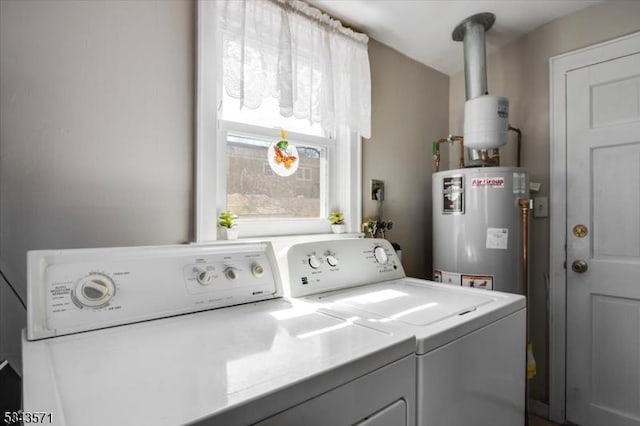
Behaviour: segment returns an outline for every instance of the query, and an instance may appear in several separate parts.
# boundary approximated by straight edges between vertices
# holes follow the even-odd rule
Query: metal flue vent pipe
[[[457,25],[452,34],[453,41],[462,41],[464,48],[465,80],[465,86],[466,100],[472,99],[487,94],[486,54],[485,43],[485,32],[489,30],[493,25],[495,21],[495,14],[486,12],[477,14],[469,17]]]

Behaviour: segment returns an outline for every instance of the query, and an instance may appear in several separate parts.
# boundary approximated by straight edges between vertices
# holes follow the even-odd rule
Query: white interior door
[[[566,74],[567,178],[567,338],[566,388],[567,420],[585,426],[640,426],[640,52],[571,71]],[[574,231],[575,225],[585,225],[586,236]]]

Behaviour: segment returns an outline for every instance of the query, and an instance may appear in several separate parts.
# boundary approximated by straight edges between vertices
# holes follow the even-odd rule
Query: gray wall
[[[163,1],[0,1],[0,267],[25,297],[26,251],[34,249],[182,243],[191,240],[193,195],[192,174],[194,102],[194,30],[195,8],[193,2]],[[0,282],[0,358],[9,357],[19,368],[19,331],[25,324],[24,312],[4,284]]]
[[[487,58],[488,86],[490,94],[507,96],[510,101],[510,124],[523,130],[523,166],[530,171],[532,181],[543,183],[539,196],[549,196],[550,169],[549,154],[549,58],[553,56],[640,30],[640,1],[609,1],[552,22],[509,44]],[[549,220],[545,218],[533,218],[531,228],[531,332],[538,369],[538,375],[532,382],[531,396],[545,403],[548,399],[548,350],[547,293],[544,275],[549,272]],[[450,88],[450,125],[452,132],[460,134],[463,128],[464,88],[464,76],[462,72],[451,77]],[[516,166],[514,140],[501,152],[503,164]],[[458,156],[452,152],[450,156],[454,160]]]
[[[403,263],[408,275],[416,277],[431,277],[432,252],[431,245],[431,176],[434,171],[431,152],[431,142],[448,134],[449,82],[448,76],[417,62],[372,39],[369,44],[372,84],[372,138],[363,142],[363,219],[377,216],[377,203],[370,198],[370,179],[384,180],[386,193],[383,205],[383,220],[393,220],[394,228],[386,235],[389,240],[401,244]]]

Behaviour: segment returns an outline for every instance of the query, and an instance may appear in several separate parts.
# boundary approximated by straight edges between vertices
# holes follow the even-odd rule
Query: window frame
[[[195,146],[195,186],[194,233],[196,242],[212,241],[218,239],[217,215],[219,211],[226,209],[226,132],[232,132],[262,137],[279,138],[279,128],[270,128],[222,120],[219,114],[223,90],[220,83],[221,65],[220,60],[221,44],[216,35],[216,2],[197,0],[197,55]],[[325,188],[324,206],[321,205],[321,214],[337,208],[343,211],[348,232],[359,232],[362,214],[361,199],[361,159],[362,155],[361,138],[358,134],[343,128],[332,138],[288,132],[290,140],[326,149],[325,172],[327,176]],[[240,238],[317,234],[326,234],[331,232],[329,219],[322,218],[238,218]]]
[[[321,169],[320,216],[316,218],[305,218],[301,217],[293,218],[271,218],[241,217],[236,221],[244,236],[261,236],[284,235],[282,229],[291,229],[297,233],[322,233],[329,232],[326,221],[332,200],[330,195],[329,184],[332,173],[333,152],[335,148],[335,141],[330,138],[309,135],[291,132],[287,132],[287,139],[296,145],[313,147],[323,150],[324,154],[321,158]],[[227,180],[226,161],[227,133],[270,140],[278,140],[280,136],[280,129],[263,127],[250,124],[218,119],[218,141],[222,145],[221,149],[225,171],[217,176],[217,179],[222,180],[224,189],[217,197],[217,205],[219,211],[227,208]]]

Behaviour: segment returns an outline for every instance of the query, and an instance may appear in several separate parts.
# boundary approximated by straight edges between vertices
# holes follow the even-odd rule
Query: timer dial
[[[375,260],[379,263],[385,265],[388,261],[388,257],[386,252],[382,246],[376,246],[374,249],[374,254]]]
[[[326,258],[327,262],[330,266],[335,267],[337,266],[339,262],[337,258],[336,257],[332,255],[328,255]]]
[[[107,275],[100,273],[92,273],[80,280],[73,292],[73,299],[82,306],[96,308],[104,306],[112,299],[115,294],[115,285],[112,279]]]

